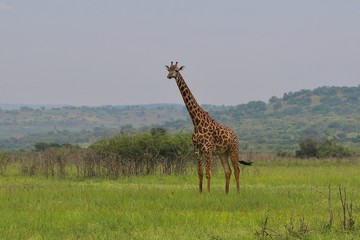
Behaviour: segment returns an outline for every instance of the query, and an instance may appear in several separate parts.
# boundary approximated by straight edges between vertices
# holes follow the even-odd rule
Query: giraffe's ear
[[[179,69],[179,71],[183,70],[185,67],[186,66],[181,66]]]
[[[169,69],[169,66],[165,65],[165,67],[169,72],[170,67]]]

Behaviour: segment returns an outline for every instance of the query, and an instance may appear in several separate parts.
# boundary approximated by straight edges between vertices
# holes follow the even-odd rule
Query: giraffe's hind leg
[[[226,182],[225,189],[225,193],[228,193],[229,191],[229,185],[230,181],[231,171],[229,164],[229,156],[226,154],[222,154],[224,155],[219,155],[219,157],[221,161],[225,174]]]
[[[236,151],[234,152],[232,152],[230,156],[231,161],[234,169],[234,173],[236,182],[237,191],[239,194],[240,190],[240,184],[239,180],[240,170],[238,163],[238,152]]]

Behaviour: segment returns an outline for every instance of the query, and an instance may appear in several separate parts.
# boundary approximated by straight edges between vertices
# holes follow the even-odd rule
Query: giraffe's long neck
[[[192,120],[195,127],[199,124],[199,116],[201,116],[208,115],[206,111],[200,107],[187,85],[180,73],[179,73],[176,78],[176,82],[183,98],[184,102]]]

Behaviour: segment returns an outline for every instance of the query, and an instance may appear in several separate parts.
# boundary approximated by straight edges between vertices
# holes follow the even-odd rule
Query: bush
[[[67,143],[62,144],[56,143],[38,142],[34,144],[34,151],[38,152],[42,152],[48,150],[46,149],[57,148],[78,148],[78,146],[75,146],[71,144]]]
[[[329,157],[338,158],[343,158],[348,157],[352,155],[349,149],[336,143],[336,138],[326,138],[320,139],[313,137],[308,137],[299,142],[300,149],[295,152],[296,157],[305,158],[310,158],[314,157],[319,158],[325,158]]]
[[[319,142],[316,138],[310,137],[308,137],[303,140],[299,142],[300,150],[297,150],[295,154],[297,156],[295,157],[306,158],[318,157],[319,153]]]
[[[188,133],[168,134],[165,129],[157,128],[148,133],[132,134],[123,134],[106,140],[102,140],[85,149],[67,144],[57,145],[40,142],[35,147],[35,151],[29,152],[17,152],[14,156],[14,160],[19,163],[20,172],[25,175],[33,175],[42,174],[48,177],[53,177],[58,176],[62,177],[75,173],[78,178],[105,177],[114,179],[122,176],[141,175],[157,173],[170,174],[182,174],[186,172],[188,165],[193,164],[194,160],[193,153],[193,148],[191,140],[191,134]],[[0,174],[3,172],[8,161],[7,154],[0,154]]]
[[[339,158],[343,158],[351,156],[351,154],[350,150],[343,146],[336,144],[336,139],[334,138],[330,138],[332,139],[324,139],[319,147],[319,157],[322,158],[330,157]]]
[[[9,162],[9,156],[8,154],[4,152],[0,152],[0,175],[4,173],[6,169]]]
[[[108,161],[111,159],[115,159],[118,167],[124,175],[130,175],[151,174],[160,169],[164,174],[172,174],[170,173],[180,174],[186,172],[186,166],[188,163],[193,161],[193,149],[191,139],[191,135],[182,133],[174,134],[169,134],[160,129],[152,129],[151,134],[147,133],[136,134],[130,135],[126,134],[117,136],[112,138],[107,141],[102,140],[92,145],[91,148],[100,156],[103,161]]]

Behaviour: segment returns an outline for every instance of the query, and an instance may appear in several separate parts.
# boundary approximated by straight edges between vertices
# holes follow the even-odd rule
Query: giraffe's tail
[[[250,165],[251,167],[252,163],[252,162],[249,161],[249,162],[244,161],[240,160],[239,159],[239,163],[245,165]]]

